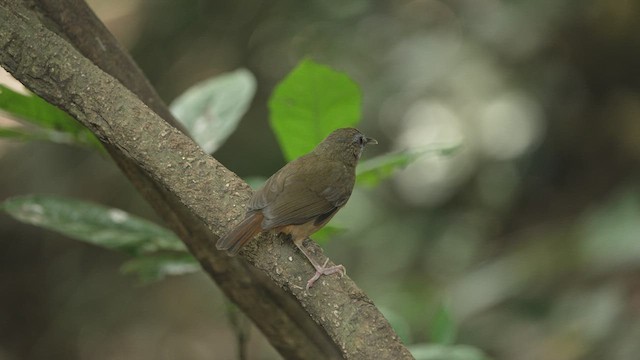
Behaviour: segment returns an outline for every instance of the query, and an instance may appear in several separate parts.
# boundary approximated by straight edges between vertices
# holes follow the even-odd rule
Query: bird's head
[[[340,160],[347,164],[355,166],[360,157],[365,146],[369,144],[378,144],[377,140],[367,137],[358,130],[354,128],[342,128],[334,131],[325,138],[321,143],[317,145],[314,151],[318,155],[331,157],[331,158]]]

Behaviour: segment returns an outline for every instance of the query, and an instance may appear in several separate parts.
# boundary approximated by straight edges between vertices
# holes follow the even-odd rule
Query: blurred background
[[[346,266],[350,275],[383,311],[407,344],[416,345],[438,341],[473,346],[494,359],[551,360],[595,359],[636,360],[640,349],[640,192],[639,181],[640,140],[640,2],[625,0],[474,0],[310,1],[90,0],[90,6],[131,53],[167,103],[197,81],[244,66],[258,78],[257,96],[239,128],[214,156],[242,177],[270,175],[283,165],[283,157],[268,124],[267,100],[275,85],[305,56],[347,73],[362,87],[364,116],[359,128],[381,144],[366,150],[365,158],[390,151],[462,143],[462,148],[451,156],[425,155],[376,189],[356,189],[347,207],[331,222],[348,230],[323,244],[327,255]],[[187,275],[144,286],[118,272],[125,255],[84,244],[0,215],[0,359],[233,359],[236,351],[221,292],[203,273]],[[157,222],[154,214],[110,160],[90,150],[46,143],[1,142],[0,147],[0,201],[12,195],[40,193],[70,196],[118,207]],[[249,346],[249,359],[280,359],[260,333],[253,329]],[[449,335],[442,337],[443,318]]]

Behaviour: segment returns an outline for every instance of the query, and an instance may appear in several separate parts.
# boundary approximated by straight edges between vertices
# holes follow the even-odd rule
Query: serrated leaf
[[[172,232],[153,223],[130,214],[119,209],[109,208],[89,202],[57,196],[37,195],[9,198],[0,204],[0,208],[18,220],[58,232],[74,239],[111,249],[122,251],[132,255],[136,255],[163,250],[186,251],[185,246]]]
[[[181,253],[174,252],[170,253],[166,253],[146,255],[131,259],[123,264],[120,271],[125,274],[136,275],[141,283],[146,284],[161,280],[168,276],[182,275],[196,272],[201,269],[200,265],[195,258],[188,253]]]
[[[242,117],[247,111],[255,93],[256,81],[252,73],[244,68],[211,78],[194,85],[173,101],[170,108],[175,117],[183,124],[194,139],[207,153],[214,153],[234,131]]]
[[[87,129],[70,116],[63,111],[52,105],[36,95],[24,95],[16,92],[4,86],[0,85],[0,110],[15,118],[37,126],[39,128],[32,130],[20,130],[29,136],[15,137],[13,138],[24,140],[48,140],[53,142],[86,146],[90,146],[94,148],[102,150],[102,146],[95,136]]]
[[[310,151],[331,132],[337,128],[352,127],[359,122],[361,115],[361,93],[358,85],[345,74],[334,70],[327,66],[316,63],[310,60],[304,60],[281,82],[277,86],[269,101],[270,117],[270,124],[276,135],[286,159],[290,161]]]
[[[412,150],[408,150],[390,153],[361,161],[356,170],[357,176],[357,184],[370,187],[376,186],[382,181],[392,175],[397,171],[407,166],[422,156],[429,154],[444,156],[452,154],[459,149],[462,145],[455,145],[439,148],[435,148]]]

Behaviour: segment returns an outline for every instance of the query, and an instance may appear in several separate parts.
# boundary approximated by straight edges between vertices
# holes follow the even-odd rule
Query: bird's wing
[[[249,210],[261,210],[264,216],[263,228],[267,229],[294,224],[302,224],[327,214],[331,214],[344,205],[350,196],[353,185],[353,180],[349,173],[348,169],[340,164],[336,166],[316,166],[319,164],[308,161],[294,161],[284,167],[265,182],[265,186],[256,193],[249,203]]]
[[[283,191],[286,181],[287,175],[287,171],[283,171],[288,166],[285,166],[269,178],[262,187],[255,192],[248,204],[248,211],[256,211],[265,209],[270,204],[274,202],[278,196]]]

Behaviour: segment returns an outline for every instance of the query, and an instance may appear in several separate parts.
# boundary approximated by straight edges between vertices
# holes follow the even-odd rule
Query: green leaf
[[[337,128],[352,127],[359,122],[361,115],[361,95],[359,87],[346,74],[333,70],[327,66],[318,64],[310,60],[304,60],[277,86],[269,101],[270,115],[270,124],[276,135],[287,161],[290,161],[310,151],[331,132]]]
[[[434,344],[417,344],[409,346],[409,350],[416,360],[489,360],[490,358],[486,356],[483,352],[476,348],[465,345],[457,345],[453,346]]]
[[[67,130],[68,132],[79,131],[82,127],[66,113],[37,96],[33,95],[24,95],[16,92],[0,84],[0,108],[12,115],[41,127],[59,130]]]
[[[175,117],[182,123],[200,146],[208,153],[214,153],[234,131],[242,117],[248,109],[256,89],[256,81],[252,73],[245,69],[238,70],[211,78],[194,85],[173,101],[170,108]]]
[[[357,184],[370,187],[378,185],[383,180],[389,177],[399,170],[405,167],[426,154],[433,154],[441,156],[447,156],[452,154],[462,146],[459,144],[457,145],[439,148],[434,148],[402,151],[385,154],[377,157],[361,161],[357,168]]]
[[[580,228],[580,260],[589,265],[589,272],[608,273],[629,267],[635,266],[640,263],[640,247],[638,241],[638,235],[640,231],[640,190],[636,187],[625,187],[610,194],[608,199],[599,201],[598,205],[591,208],[581,217]]]
[[[0,128],[0,137],[5,138],[10,138],[20,140],[30,140],[34,138],[34,136],[28,132],[21,129],[11,128]]]
[[[410,336],[411,332],[409,322],[400,314],[393,309],[386,307],[379,307],[379,308],[383,315],[388,320],[391,325],[393,329],[402,341],[406,343],[410,340]]]
[[[446,345],[450,345],[454,343],[456,335],[456,324],[447,307],[443,305],[441,305],[432,321],[430,328],[431,340],[435,343]]]
[[[27,130],[21,131],[25,136],[18,137],[14,136],[13,138],[24,140],[46,140],[59,143],[71,143],[76,145],[89,146],[102,150],[102,146],[95,136],[87,129],[66,113],[37,96],[24,95],[13,91],[6,87],[0,85],[0,109],[11,116],[26,122],[36,125],[38,128],[31,131]]]
[[[326,243],[335,236],[346,232],[346,229],[339,227],[330,225],[326,225],[320,229],[320,230],[313,234],[313,240],[320,244]]]
[[[247,182],[247,183],[253,190],[257,190],[263,186],[267,179],[266,177],[262,176],[251,176],[243,179]]]
[[[97,143],[93,144],[93,140],[89,139],[83,140],[78,139],[71,134],[51,129],[39,128],[32,127],[30,128],[24,127],[22,128],[0,128],[0,137],[22,141],[49,141],[54,143],[72,145],[78,145],[82,144],[85,145],[92,144],[92,146],[102,151],[103,149],[97,139],[93,138]]]
[[[0,208],[18,220],[58,232],[75,239],[111,249],[122,251],[132,255],[136,255],[163,250],[186,251],[185,246],[172,232],[151,222],[137,217],[118,209],[106,207],[92,203],[64,197],[40,195],[29,195],[7,199],[0,204]]]
[[[121,268],[121,272],[125,274],[132,274],[136,275],[141,283],[146,284],[161,280],[168,276],[181,275],[197,272],[201,269],[200,264],[188,253],[174,253],[166,253],[146,255],[134,258],[124,263]]]

